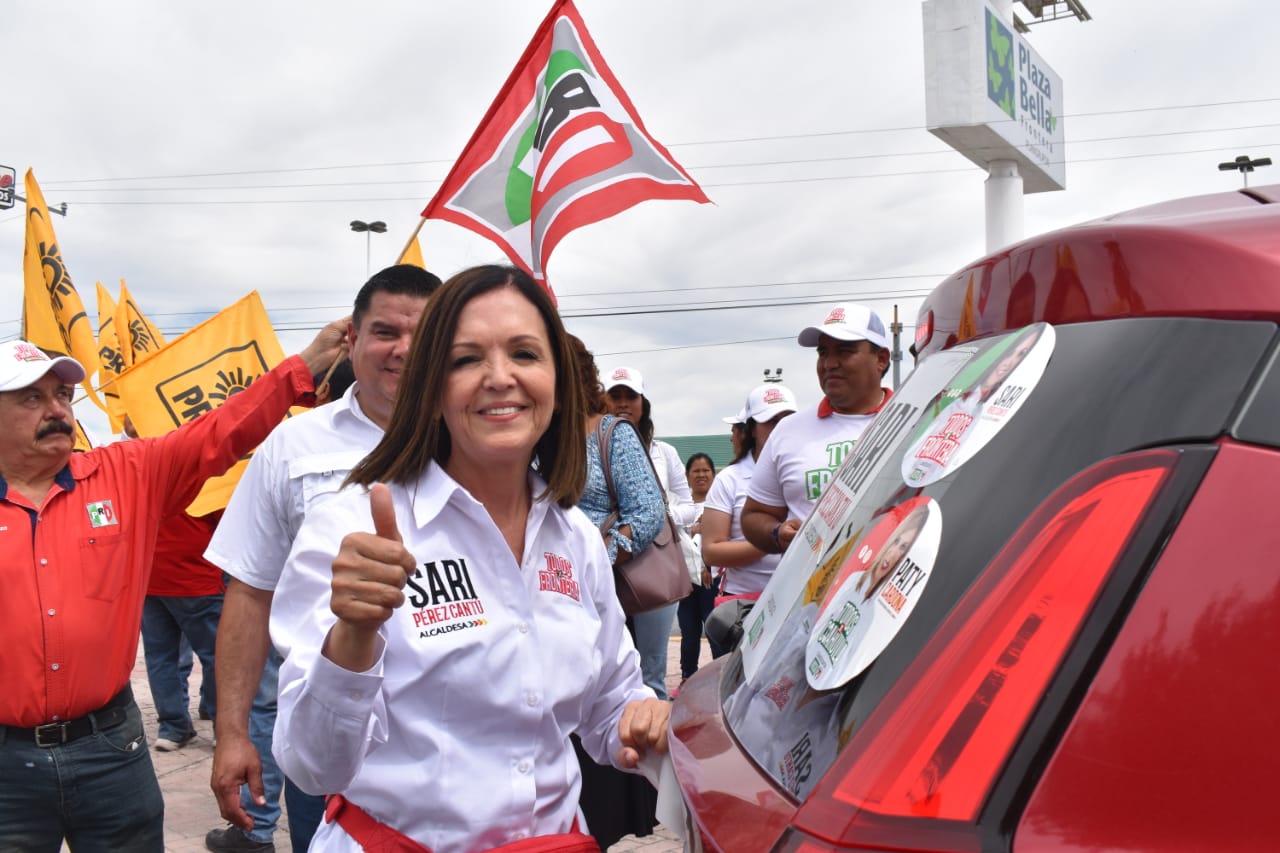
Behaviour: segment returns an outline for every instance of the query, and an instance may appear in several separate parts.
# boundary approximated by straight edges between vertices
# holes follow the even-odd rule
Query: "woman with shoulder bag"
[[[623,565],[635,554],[650,546],[666,518],[661,492],[636,432],[625,422],[606,413],[605,397],[593,356],[580,339],[569,334],[569,342],[577,359],[578,377],[583,388],[586,405],[587,480],[578,506],[598,528],[616,511],[618,516],[608,531],[602,533],[615,566]],[[645,836],[651,834],[656,823],[656,791],[645,779],[594,763],[581,748],[577,748],[583,784],[579,802],[590,832],[604,850],[626,835]],[[607,482],[597,432],[608,429],[614,421],[618,421],[605,447],[610,463],[611,482]],[[629,617],[627,627],[635,633]]]
[[[646,395],[643,379],[639,371],[629,367],[617,367],[608,372],[605,382],[608,410],[613,414],[628,421],[639,434],[641,443],[648,453],[666,498],[671,517],[677,527],[686,527],[695,521],[697,513],[679,454],[671,445],[654,438],[654,425],[651,415],[651,404]],[[666,682],[668,648],[675,620],[678,600],[666,606],[632,615],[629,621],[634,626],[633,637],[640,656],[645,683],[661,698],[669,698]]]

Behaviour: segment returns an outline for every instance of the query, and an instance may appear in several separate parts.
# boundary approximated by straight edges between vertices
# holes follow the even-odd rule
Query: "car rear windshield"
[[[745,622],[739,665],[728,669],[723,683],[725,716],[739,743],[780,786],[802,800],[911,662],[972,582],[1041,502],[1071,477],[1103,459],[1142,448],[1212,441],[1223,434],[1276,335],[1275,323],[1178,318],[1143,318],[1057,326],[1042,323],[931,354],[919,364],[847,456]]]

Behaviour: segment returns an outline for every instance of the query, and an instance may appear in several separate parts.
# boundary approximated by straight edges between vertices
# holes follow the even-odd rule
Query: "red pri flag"
[[[513,261],[546,287],[546,265],[554,248],[571,230],[608,218],[648,199],[683,199],[709,203],[701,188],[648,132],[634,107],[595,46],[571,0],[557,0],[433,200],[428,203],[421,216],[447,220],[494,240]]]

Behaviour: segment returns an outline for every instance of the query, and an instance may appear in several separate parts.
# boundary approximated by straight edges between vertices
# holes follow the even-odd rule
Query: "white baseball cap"
[[[29,387],[52,370],[66,384],[80,383],[85,377],[85,370],[77,360],[66,356],[50,357],[39,348],[25,340],[15,340],[0,344],[0,391],[10,391]]]
[[[772,383],[765,383],[751,390],[743,409],[733,418],[728,417],[721,419],[727,424],[742,424],[750,420],[760,423],[768,422],[783,412],[796,412],[798,407],[793,393],[783,385]]]
[[[842,341],[853,341],[866,340],[881,348],[888,348],[889,344],[885,324],[876,312],[867,306],[854,303],[840,303],[830,308],[821,324],[807,327],[800,332],[797,340],[800,345],[806,347],[816,347],[823,334]]]
[[[619,385],[627,387],[641,396],[645,394],[642,375],[639,371],[628,367],[617,367],[609,371],[604,385],[606,392]]]

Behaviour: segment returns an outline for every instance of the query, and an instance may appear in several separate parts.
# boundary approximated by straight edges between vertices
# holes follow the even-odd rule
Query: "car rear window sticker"
[[[853,543],[882,507],[901,502],[904,490],[901,474],[901,453],[920,432],[920,423],[928,406],[937,401],[947,388],[956,387],[955,378],[980,351],[977,347],[967,345],[932,354],[920,363],[882,411],[868,427],[829,482],[814,509],[783,556],[764,591],[744,621],[744,634],[741,646],[744,676],[751,680],[779,632],[799,631],[806,639],[812,627],[812,615],[818,608],[804,606],[816,600],[808,588],[830,562],[830,555]],[[795,654],[797,667],[801,664],[805,642],[787,650]]]
[[[1048,323],[1036,323],[1016,333],[996,339],[957,375],[953,384],[941,392],[927,410],[935,416],[924,418],[918,435],[902,459],[901,474],[909,487],[927,486],[954,472],[982,449],[1009,423],[1040,381],[1054,348],[1055,331]]]
[[[940,506],[928,497],[916,496],[883,513],[852,549],[819,608],[805,648],[805,676],[810,686],[820,690],[831,690],[846,684],[875,660],[905,623],[920,598],[935,563],[941,538],[942,522]]]

